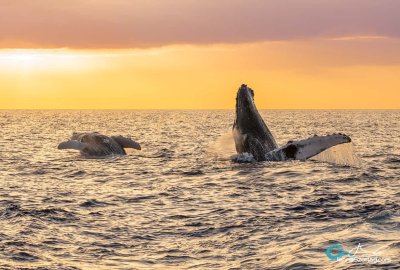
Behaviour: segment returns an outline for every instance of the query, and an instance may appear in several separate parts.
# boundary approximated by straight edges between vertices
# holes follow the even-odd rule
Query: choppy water
[[[400,111],[262,111],[280,146],[291,139],[305,138],[311,135],[344,132],[353,138],[354,148],[361,160],[359,167],[338,165],[317,161],[245,164],[233,164],[228,158],[233,153],[233,142],[225,135],[231,127],[235,115],[232,111],[0,111],[0,269],[277,269],[398,269],[400,249],[400,139]],[[105,134],[130,134],[141,143],[143,150],[127,156],[102,159],[83,159],[77,152],[61,151],[55,149],[58,143],[68,138],[73,131],[98,131]],[[382,251],[374,255],[392,260],[381,264],[371,264],[330,261],[324,252],[333,243],[340,243],[347,251],[362,243],[364,250]]]

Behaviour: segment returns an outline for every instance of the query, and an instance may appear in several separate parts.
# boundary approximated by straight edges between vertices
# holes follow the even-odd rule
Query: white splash
[[[230,159],[233,154],[236,154],[236,151],[234,141],[233,134],[231,130],[230,130],[225,133],[221,134],[215,141],[210,143],[208,146],[207,152],[212,155],[213,155],[219,159]]]
[[[330,148],[311,158],[313,160],[324,162],[334,163],[334,164],[351,166],[356,167],[360,167],[362,163],[360,158],[357,156],[355,152],[353,143],[347,143],[345,144],[341,144]]]
[[[253,158],[255,157],[250,153],[244,152],[246,153],[243,153],[231,156],[231,160],[238,163],[251,163],[257,161]]]

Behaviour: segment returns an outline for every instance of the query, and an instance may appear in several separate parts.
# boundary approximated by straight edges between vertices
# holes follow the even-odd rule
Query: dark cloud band
[[[184,43],[197,44],[253,42],[257,41],[301,39],[319,37],[333,37],[361,35],[400,37],[400,0],[282,0],[278,1],[266,0],[118,0],[111,1],[95,0],[41,0],[31,1],[22,0],[18,1],[1,1],[0,6],[0,47],[60,47],[83,48],[127,48],[150,47]]]

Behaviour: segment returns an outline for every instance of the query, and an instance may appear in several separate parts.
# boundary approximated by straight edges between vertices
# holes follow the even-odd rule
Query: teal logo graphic
[[[327,257],[331,260],[337,261],[341,259],[344,255],[352,256],[352,254],[348,252],[343,250],[343,247],[339,244],[333,244],[327,248],[326,253]]]

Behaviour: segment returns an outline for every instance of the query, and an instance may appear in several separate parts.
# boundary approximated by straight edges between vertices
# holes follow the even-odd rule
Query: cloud
[[[0,47],[31,47],[54,48],[62,47],[79,48],[141,48],[179,44],[241,43],[262,41],[304,39],[322,37],[382,36],[392,38],[400,38],[400,1],[394,0],[233,0],[81,0],[8,0],[0,2]]]

